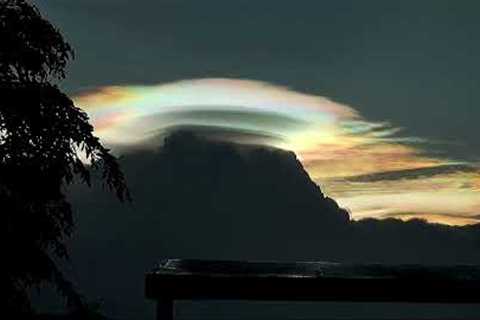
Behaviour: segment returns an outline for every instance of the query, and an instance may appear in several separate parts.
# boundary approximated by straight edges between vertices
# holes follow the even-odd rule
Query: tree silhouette
[[[87,115],[73,104],[72,100],[59,89],[56,83],[65,77],[65,68],[68,61],[73,58],[73,50],[58,31],[42,17],[36,7],[23,0],[0,0],[0,209],[2,221],[2,270],[0,286],[6,295],[8,312],[30,312],[31,308],[28,293],[29,288],[45,282],[52,283],[70,306],[81,306],[83,302],[72,285],[64,276],[58,266],[59,261],[68,259],[68,252],[65,242],[72,233],[74,225],[71,206],[65,195],[65,188],[75,180],[90,185],[91,174],[98,172],[105,186],[114,192],[121,201],[130,199],[123,175],[116,160],[93,134],[93,127],[89,124]],[[85,159],[81,161],[81,153]]]

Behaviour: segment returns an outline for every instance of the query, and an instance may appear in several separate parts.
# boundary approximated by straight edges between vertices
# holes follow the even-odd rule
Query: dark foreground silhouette
[[[72,208],[65,194],[65,189],[77,177],[79,182],[90,185],[91,168],[101,172],[103,183],[118,195],[120,200],[128,199],[128,192],[123,175],[115,159],[93,134],[93,127],[89,124],[87,114],[74,106],[73,101],[56,86],[65,76],[66,65],[73,57],[73,50],[55,27],[42,17],[39,11],[30,1],[18,0],[0,0],[0,209],[2,220],[2,272],[0,276],[0,285],[2,296],[6,297],[2,313],[13,318],[24,318],[33,314],[28,293],[31,288],[47,283],[54,285],[69,307],[76,310],[84,309],[84,300],[62,271],[59,263],[68,261],[69,253],[67,242],[74,229]],[[88,167],[80,158],[80,150],[91,163]]]
[[[77,186],[71,191],[71,199],[78,212],[78,235],[72,243],[73,275],[88,296],[103,302],[102,307],[106,314],[120,318],[151,319],[155,310],[144,298],[143,276],[160,258],[167,257],[239,260],[324,260],[348,263],[431,264],[480,264],[480,226],[452,227],[431,224],[418,220],[407,222],[392,219],[380,221],[372,219],[355,222],[348,219],[347,213],[332,200],[324,196],[318,186],[313,183],[293,153],[269,148],[208,141],[190,133],[180,132],[169,137],[163,147],[154,152],[137,152],[123,157],[122,162],[135,202],[130,206],[123,206],[100,191]],[[243,314],[249,307],[241,306],[240,311],[233,307],[228,309],[225,314]],[[439,312],[430,316],[451,316],[453,311],[429,307]],[[399,314],[409,308],[387,309],[386,314]],[[334,308],[323,306],[322,311]],[[480,312],[478,308],[469,313]]]
[[[168,320],[175,320],[175,302],[179,300],[233,300],[262,301],[296,301],[379,302],[446,303],[451,304],[480,303],[478,292],[480,288],[480,266],[428,267],[411,265],[343,264],[328,262],[288,262],[231,261],[176,259],[165,259],[154,269],[146,274],[145,283],[146,297],[157,302],[157,319]]]

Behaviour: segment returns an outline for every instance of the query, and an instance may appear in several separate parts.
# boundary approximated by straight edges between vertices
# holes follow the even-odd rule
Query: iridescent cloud
[[[385,123],[367,121],[352,107],[321,97],[298,92],[286,88],[257,81],[229,79],[199,79],[152,86],[105,87],[81,94],[74,99],[77,105],[85,109],[91,118],[97,134],[107,144],[118,151],[123,148],[156,146],[158,142],[155,138],[177,127],[194,127],[203,130],[215,138],[245,143],[259,143],[292,150],[296,153],[313,179],[341,204],[351,210],[353,218],[374,217],[396,217],[404,219],[415,217],[421,217],[431,221],[453,224],[464,224],[476,222],[480,213],[480,171],[477,166],[447,159],[436,158],[424,153],[421,146],[427,142],[420,139],[400,136],[399,129]]]

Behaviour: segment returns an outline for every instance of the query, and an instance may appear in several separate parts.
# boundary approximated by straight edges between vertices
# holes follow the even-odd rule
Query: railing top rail
[[[353,301],[365,301],[467,303],[480,303],[480,266],[474,265],[440,266],[363,264],[343,264],[327,262],[221,261],[201,260],[170,259],[162,261],[154,270],[146,274],[146,297],[157,300],[164,299],[170,300],[221,299],[254,300]]]

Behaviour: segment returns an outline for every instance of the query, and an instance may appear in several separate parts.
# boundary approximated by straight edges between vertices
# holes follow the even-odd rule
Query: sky
[[[65,1],[46,0],[36,2],[42,11],[63,33],[76,50],[76,57],[62,86],[90,116],[98,136],[118,154],[141,147],[151,147],[159,142],[154,137],[177,127],[192,127],[216,138],[274,146],[294,151],[312,178],[330,196],[349,209],[353,218],[375,217],[424,218],[429,221],[451,224],[466,224],[478,222],[480,211],[480,144],[479,139],[480,93],[476,88],[480,78],[480,44],[476,39],[480,25],[476,13],[480,8],[478,1],[283,1],[189,1],[185,0],[137,1],[133,7],[130,1],[91,0]]]

